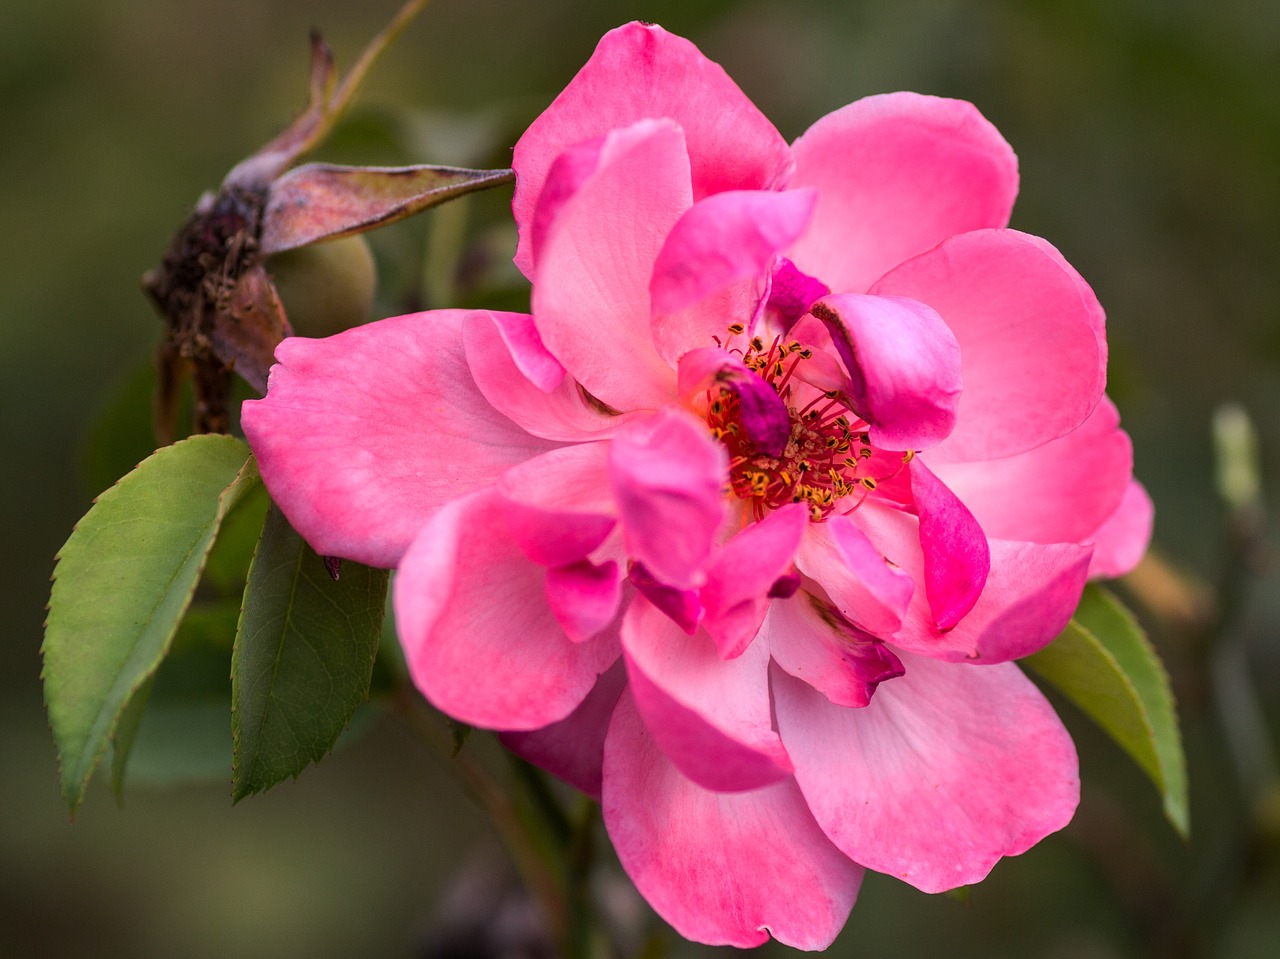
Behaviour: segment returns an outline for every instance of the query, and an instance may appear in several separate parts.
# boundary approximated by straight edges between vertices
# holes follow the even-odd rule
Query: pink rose
[[[1138,561],[1150,532],[1151,504],[1132,478],[1131,446],[1104,391],[1106,351],[1102,311],[1088,285],[1046,241],[1005,228],[1017,188],[1016,157],[971,104],[904,93],[862,99],[821,119],[790,147],[716,64],[661,28],[632,23],[605,36],[590,61],[515,146],[517,263],[533,283],[533,316],[452,309],[390,319],[324,340],[289,339],[280,345],[267,399],[244,405],[243,423],[272,496],[318,552],[398,569],[393,602],[412,677],[429,701],[461,721],[503,731],[508,746],[596,796],[623,866],[658,913],[689,939],[751,947],[772,936],[801,948],[824,948],[843,926],[866,867],[934,892],[973,882],[1070,820],[1079,796],[1075,747],[1048,703],[1011,661],[1043,647],[1066,625],[1088,575],[1117,575]]]

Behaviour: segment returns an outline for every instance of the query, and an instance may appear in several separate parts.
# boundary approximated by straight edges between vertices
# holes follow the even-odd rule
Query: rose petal
[[[631,23],[606,34],[585,66],[541,116],[536,119],[516,145],[512,164],[518,175],[513,210],[521,235],[515,262],[527,276],[532,276],[532,221],[551,165],[567,148],[649,117],[669,117],[679,124],[688,140],[695,199],[725,190],[768,189],[782,184],[793,165],[787,144],[768,121],[717,64],[705,58],[692,43],[651,24]]]
[[[1086,283],[1046,241],[1010,230],[984,230],[955,237],[903,264],[874,285],[872,294],[909,297],[930,305],[950,327],[960,345],[964,391],[960,398],[955,431],[931,453],[931,462],[984,460],[1019,454],[1070,432],[1084,421],[1102,397],[1106,360],[1103,311]]]
[[[243,404],[242,424],[268,489],[291,523],[318,552],[383,567],[395,566],[428,517],[444,503],[494,481],[505,467],[551,448],[551,443],[527,434],[492,407],[473,384],[463,354],[461,327],[471,314],[461,311],[433,311],[367,324],[320,341],[291,336],[280,344],[267,398]]]
[[[836,850],[819,830],[792,780],[749,792],[722,793],[705,790],[683,776],[654,743],[626,693],[616,708],[605,744],[602,808],[605,824],[622,865],[646,900],[683,937],[700,942],[750,948],[773,938],[800,949],[819,950],[830,945],[848,917],[864,871]]]
[[[650,731],[666,755],[687,776],[706,788],[724,791],[752,789],[781,780],[790,774],[791,766],[773,728],[768,683],[768,651],[750,646],[740,657],[727,661],[721,660],[710,637],[701,631],[690,637],[648,601],[638,597],[630,604],[622,622],[622,639],[631,692]]]
[[[705,579],[704,569],[726,510],[721,491],[728,470],[725,448],[711,439],[704,427],[687,414],[665,409],[647,421],[635,423],[610,443],[609,477],[622,522],[627,554],[644,565],[661,581],[680,590],[700,586]]]
[[[809,806],[826,835],[852,860],[933,893],[982,880],[1000,857],[1019,854],[1069,821],[1080,798],[1077,759],[1070,737],[1039,690],[1012,664],[982,667],[946,664],[904,653],[905,675],[882,686],[866,709],[838,707],[800,681],[774,670],[774,689],[780,730],[796,761],[796,779]]]
[[[810,524],[796,557],[797,566],[806,575],[820,584],[836,609],[850,622],[879,637],[891,636],[900,628],[916,585],[911,576],[890,564],[864,533],[845,516],[835,514],[824,524]]]
[[[991,565],[990,549],[986,536],[969,509],[917,458],[908,466],[912,495],[918,517],[926,596],[935,623],[941,631],[951,629],[971,610],[981,594]]]
[[[510,535],[527,557],[545,567],[571,564],[583,559],[599,547],[617,524],[616,510],[609,494],[607,466],[610,446],[606,443],[586,443],[559,448],[508,469],[497,483]]]
[[[602,145],[599,165],[562,204],[540,247],[532,299],[534,319],[545,346],[587,391],[616,410],[657,409],[674,394],[674,372],[653,348],[649,286],[655,260],[670,230],[691,203],[688,160],[683,132],[668,120],[645,120],[609,134]]]
[[[1133,570],[1145,554],[1152,535],[1154,516],[1154,505],[1144,487],[1134,479],[1129,485],[1120,505],[1092,536],[1085,539],[1094,543],[1094,553],[1089,569],[1089,578],[1111,578],[1121,576]]]
[[[835,294],[821,299],[809,311],[826,325],[852,381],[850,389],[854,410],[867,421],[872,444],[887,450],[921,450],[938,444],[954,430],[961,391],[961,359],[959,346],[946,324],[929,306],[906,298]]]
[[[618,610],[621,597],[621,583],[617,562],[610,560],[598,565],[583,560],[569,565],[553,567],[546,570],[545,589],[547,603],[557,622],[573,642],[582,642],[597,635],[613,622]]]
[[[812,226],[790,254],[798,267],[840,292],[861,293],[893,266],[930,249],[952,235],[978,229],[1006,226],[1018,188],[1016,156],[998,132],[970,103],[904,92],[864,98],[822,118],[794,143],[796,170],[791,187],[817,187],[821,197]]]
[[[403,557],[393,588],[397,630],[414,683],[435,706],[460,721],[487,728],[514,730],[536,729],[563,719],[581,703],[601,675],[619,655],[616,635],[603,635],[589,642],[573,643],[559,626],[546,601],[543,568],[529,561],[511,538],[498,492],[487,490],[448,504],[436,513]]]
[[[734,355],[718,347],[692,349],[680,357],[678,368],[678,391],[682,400],[703,414],[723,389],[736,396],[738,406],[737,421],[748,438],[766,455],[779,456],[783,453],[790,434],[790,414],[785,403],[774,389]]]

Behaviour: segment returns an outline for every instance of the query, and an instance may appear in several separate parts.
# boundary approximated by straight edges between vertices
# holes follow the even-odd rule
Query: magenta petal
[[[688,635],[696,633],[705,614],[697,589],[676,589],[657,580],[642,563],[632,563],[628,581],[655,607],[667,616]]]
[[[721,658],[729,659],[740,655],[755,637],[769,606],[769,597],[776,582],[789,570],[803,534],[809,525],[807,505],[798,503],[785,505],[758,522],[748,526],[730,539],[717,558],[700,593],[706,612],[702,627],[712,639]]]
[[[1007,143],[970,103],[906,93],[895,93],[862,99],[822,118],[794,143],[796,170],[791,187],[817,187],[821,194],[813,225],[789,255],[801,270],[822,280],[835,290],[860,294],[891,267],[930,249],[954,234],[1007,224],[1018,186],[1016,157]]]
[[[872,444],[887,450],[919,450],[934,446],[953,432],[961,389],[961,359],[959,345],[944,321],[928,305],[904,298],[843,294],[826,296],[813,305],[810,312],[827,326],[852,381],[851,392],[854,410],[868,422]]]
[[[624,542],[629,555],[646,566],[661,581],[680,590],[700,586],[705,577],[704,571],[726,508],[720,491],[728,473],[725,448],[711,439],[703,426],[686,414],[668,409],[619,433],[610,446],[609,477],[623,526]]]
[[[643,598],[636,597],[624,615],[621,633],[631,692],[646,723],[661,749],[684,774],[706,788],[724,791],[752,789],[781,780],[790,774],[791,765],[773,728],[768,681],[768,652],[760,647],[750,647],[740,656],[727,662],[720,659],[710,638],[703,632],[690,636]]]
[[[267,398],[244,403],[241,421],[268,490],[297,530],[318,552],[385,567],[394,566],[429,516],[445,502],[492,482],[504,468],[550,448],[552,444],[529,435],[491,406],[473,384],[463,353],[461,328],[471,314],[461,311],[437,311],[382,320],[319,341],[291,336],[278,346]]]
[[[797,321],[808,312],[813,303],[832,292],[829,287],[815,278],[801,272],[790,260],[782,258],[772,274],[767,308],[783,330],[790,330]]]
[[[521,341],[513,349],[511,327],[503,325],[498,314],[478,311],[470,317],[463,330],[467,364],[476,386],[494,408],[531,435],[552,440],[572,442],[603,438],[623,427],[635,414],[612,415],[586,399],[576,382],[565,376],[562,366],[556,384],[547,392],[542,388],[553,379],[551,367],[538,358],[539,354],[526,338],[530,328],[521,325],[519,335]],[[530,379],[530,375],[541,377],[538,383]],[[545,350],[539,338],[538,348]],[[528,375],[525,366],[533,371]]]
[[[786,672],[816,689],[837,705],[857,708],[867,706],[879,683],[901,676],[904,670],[897,657],[880,642],[853,627],[816,597],[803,591],[790,601],[773,603],[761,629],[761,638],[768,647],[774,661]]]
[[[589,393],[616,410],[656,409],[669,400],[675,385],[671,367],[655,349],[652,335],[649,285],[655,260],[670,230],[691,203],[688,160],[683,132],[668,120],[645,120],[608,134],[601,148],[599,165],[561,205],[539,249],[532,301],[537,329],[548,350]]]
[[[915,582],[911,576],[891,565],[864,533],[845,516],[835,514],[826,523],[810,525],[797,556],[797,567],[820,585],[841,615],[854,624],[879,637],[890,637],[900,628],[914,592]]]
[[[1152,535],[1154,516],[1154,506],[1144,487],[1135,480],[1130,482],[1122,501],[1113,514],[1086,541],[1094,542],[1094,551],[1089,570],[1089,578],[1112,578],[1126,574],[1136,567],[1145,554]]]
[[[781,456],[790,435],[790,414],[785,403],[774,389],[735,356],[718,347],[706,347],[691,350],[680,357],[678,368],[678,388],[681,399],[702,410],[724,389],[737,396],[739,425],[760,451],[770,456]]]
[[[789,147],[772,125],[718,65],[705,58],[693,44],[654,25],[631,23],[606,34],[585,66],[516,144],[512,165],[518,174],[513,210],[521,235],[515,262],[526,275],[532,276],[532,222],[551,165],[566,149],[646,118],[670,117],[686,132],[695,199],[726,190],[769,189],[784,182],[792,167]]]
[[[1066,435],[1027,452],[1003,459],[963,463],[941,463],[933,471],[966,504],[989,537],[1037,542],[1092,542],[1096,529],[1118,509],[1132,475],[1132,446],[1128,436],[1119,428],[1119,416],[1112,402],[1104,396],[1088,419],[1081,426]]]
[[[734,285],[739,280],[753,280],[752,287],[761,289],[779,253],[792,244],[808,224],[817,198],[813,190],[780,192],[736,191],[716,194],[694,204],[674,226],[655,262],[650,288],[654,316],[653,335],[658,352],[673,365],[689,349],[711,345],[713,336],[725,337],[728,324],[748,321],[752,314],[724,315],[704,307],[706,298]]]
[[[584,643],[572,642],[557,622],[545,599],[544,570],[526,558],[510,536],[498,494],[490,489],[448,504],[434,514],[403,558],[393,587],[397,630],[414,683],[435,706],[460,721],[487,728],[515,730],[540,728],[564,718],[579,705],[618,654],[617,637],[606,635]]]
[[[775,671],[774,686],[779,726],[796,764],[796,780],[822,830],[849,858],[928,892],[937,892],[982,880],[1000,857],[1019,854],[1070,821],[1079,799],[1077,758],[1071,739],[1040,691],[1012,664],[979,667],[941,663],[903,653],[906,675],[882,686],[865,710],[838,707],[800,681]]]
[[[617,563],[611,560],[599,565],[584,560],[569,565],[550,568],[546,571],[545,590],[548,605],[556,620],[572,641],[582,642],[600,633],[613,621],[617,613],[621,596],[621,582]]]
[[[926,596],[935,622],[941,630],[951,629],[971,610],[981,594],[989,572],[991,560],[987,537],[969,509],[917,458],[909,466],[911,490],[919,520],[919,534],[923,556]]]
[[[645,899],[683,937],[699,942],[748,948],[765,942],[769,936],[799,949],[820,950],[831,944],[846,920],[861,883],[863,869],[838,852],[815,823],[792,780],[749,792],[722,793],[705,790],[683,776],[655,745],[628,695],[618,702],[605,744],[602,808],[605,824],[621,863]]]
[[[603,752],[605,737],[615,705],[627,682],[624,664],[620,660],[602,675],[582,703],[565,719],[542,728],[523,732],[504,731],[499,735],[503,744],[522,758],[550,772],[584,793],[598,800],[601,794]]]
[[[937,462],[984,460],[1019,454],[1063,435],[1081,424],[1101,399],[1105,378],[1106,351],[1103,312],[1090,288],[1053,247],[1041,239],[1009,230],[984,230],[955,237],[892,271],[873,286],[873,294],[909,297],[929,305],[944,319],[960,344],[964,387],[954,432],[931,453]]]

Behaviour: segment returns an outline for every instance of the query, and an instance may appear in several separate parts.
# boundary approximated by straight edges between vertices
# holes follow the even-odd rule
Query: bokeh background
[[[1024,856],[1001,864],[966,900],[927,896],[872,874],[833,955],[916,957],[1272,957],[1280,954],[1280,809],[1274,743],[1280,734],[1280,584],[1265,527],[1234,534],[1215,493],[1211,417],[1222,401],[1240,402],[1258,426],[1265,504],[1276,507],[1280,467],[1280,5],[1270,0],[867,0],[435,1],[380,63],[325,158],[373,163],[448,162],[502,166],[521,130],[585,60],[602,32],[630,18],[653,20],[689,37],[729,72],[789,139],[824,113],[862,95],[904,88],[974,100],[1017,149],[1023,187],[1012,225],[1051,239],[1094,286],[1109,315],[1112,393],[1135,440],[1138,472],[1157,502],[1156,563],[1127,589],[1174,675],[1190,763],[1193,839],[1184,845],[1163,822],[1154,790],[1081,716],[1063,709],[1083,752],[1084,800],[1074,824]],[[283,125],[305,99],[308,29],[320,26],[344,66],[396,8],[395,0],[355,4],[334,0],[7,0],[0,22],[0,496],[0,955],[22,957],[417,956],[502,861],[483,819],[432,753],[390,721],[297,780],[231,808],[229,782],[128,792],[122,808],[98,785],[75,823],[68,822],[40,697],[38,643],[54,553],[125,450],[93,449],[93,424],[147,360],[162,328],[138,286],[199,193]],[[500,226],[505,193],[443,216],[429,213],[374,235],[386,311],[509,279],[510,235]],[[675,945],[673,955],[711,956],[718,950]]]

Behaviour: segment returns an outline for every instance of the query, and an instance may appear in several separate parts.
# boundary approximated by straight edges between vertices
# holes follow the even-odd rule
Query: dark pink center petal
[[[985,533],[963,503],[917,458],[908,466],[912,493],[919,522],[919,535],[923,559],[926,596],[935,622],[940,630],[950,630],[971,610],[982,593],[991,564],[990,550]]]
[[[903,675],[902,663],[883,643],[856,627],[830,605],[808,592],[801,592],[790,601],[773,603],[761,630],[761,639],[767,644],[774,662],[785,671],[816,689],[837,705],[858,708],[866,706],[880,683]]]
[[[813,191],[732,191],[713,195],[694,204],[676,223],[657,258],[650,286],[653,312],[653,338],[658,351],[672,366],[687,350],[707,345],[731,323],[752,317],[775,259],[801,234],[808,223],[817,197]],[[715,294],[730,293],[728,298],[707,299]]]
[[[268,490],[294,526],[318,552],[381,566],[395,566],[432,511],[449,501],[493,482],[503,469],[553,447],[553,443],[531,436],[490,404],[473,383],[463,351],[463,326],[476,315],[462,311],[438,311],[384,320],[317,341],[293,336],[280,344],[267,398],[245,403],[241,419]]]
[[[787,778],[792,769],[773,727],[768,680],[768,652],[750,645],[743,654],[727,662],[719,657],[714,644],[704,632],[687,635],[665,614],[638,596],[624,614],[621,633],[631,692],[650,731],[666,755],[688,776],[706,788],[728,791],[752,789]]]
[[[549,568],[546,572],[545,589],[547,603],[556,620],[572,642],[582,642],[597,635],[613,621],[618,611],[621,594],[621,583],[617,563],[611,560],[598,565],[582,560],[571,564]]]
[[[782,257],[772,275],[770,293],[767,303],[767,310],[783,330],[790,330],[797,321],[808,312],[816,301],[830,294],[831,290],[824,283],[802,272],[788,259]]]
[[[623,527],[624,541],[628,555],[645,566],[658,580],[679,590],[701,586],[716,536],[726,514],[721,490],[727,470],[724,448],[714,442],[701,425],[683,412],[667,409],[620,432],[610,445],[609,478]]]
[[[680,358],[678,370],[678,387],[681,398],[696,405],[709,407],[718,403],[724,404],[731,396],[736,410],[737,422],[747,439],[767,455],[777,457],[783,453],[790,435],[791,419],[789,410],[775,389],[733,355],[717,347],[704,347],[687,352]],[[707,400],[697,403],[698,393],[707,396]]]
[[[721,793],[707,790],[685,777],[656,744],[626,693],[617,705],[605,744],[602,807],[605,824],[622,865],[648,903],[686,939],[746,948],[764,943],[770,936],[796,948],[814,950],[828,947],[849,916],[864,870],[839,852],[821,832],[791,779],[748,792]]]
[[[531,277],[534,243],[530,229],[551,165],[569,148],[645,118],[670,117],[686,132],[695,199],[723,191],[770,189],[783,185],[793,166],[789,148],[777,131],[719,66],[702,55],[693,44],[654,25],[631,23],[606,34],[585,66],[516,144],[512,165],[518,174],[513,210],[521,235],[515,263]]]
[[[1080,797],[1077,761],[1072,740],[1043,696],[1015,665],[979,666],[947,664],[901,652],[905,675],[882,686],[866,709],[841,708],[799,680],[775,670],[773,684],[779,728],[795,762],[797,782],[822,830],[846,855],[869,868],[892,875],[926,892],[937,892],[982,880],[1000,857],[1019,854],[1069,821]]]
[[[588,642],[571,642],[546,601],[544,568],[529,561],[511,537],[498,493],[489,489],[449,503],[432,517],[403,558],[393,587],[397,630],[414,683],[435,706],[459,720],[485,728],[534,730],[565,718],[582,702],[600,675],[618,658],[617,635],[602,635]]]
[[[895,93],[861,99],[818,120],[794,145],[797,168],[791,185],[818,187],[820,199],[814,223],[789,255],[801,270],[822,279],[837,291],[860,293],[895,265],[933,248],[952,235],[979,229],[1006,226],[1018,188],[1017,161],[1010,146],[971,103],[907,93]]]
[[[842,294],[825,297],[812,306],[811,313],[826,325],[851,379],[851,406],[868,423],[872,443],[886,450],[918,450],[932,447],[952,433],[962,387],[960,346],[942,318],[927,305],[906,298]]]
[[[802,536],[809,524],[808,510],[799,503],[785,506],[739,532],[726,544],[709,572],[707,583],[699,593],[706,612],[702,627],[712,639],[720,656],[727,659],[740,655],[755,637],[769,605],[769,599],[779,579],[788,573]]]

